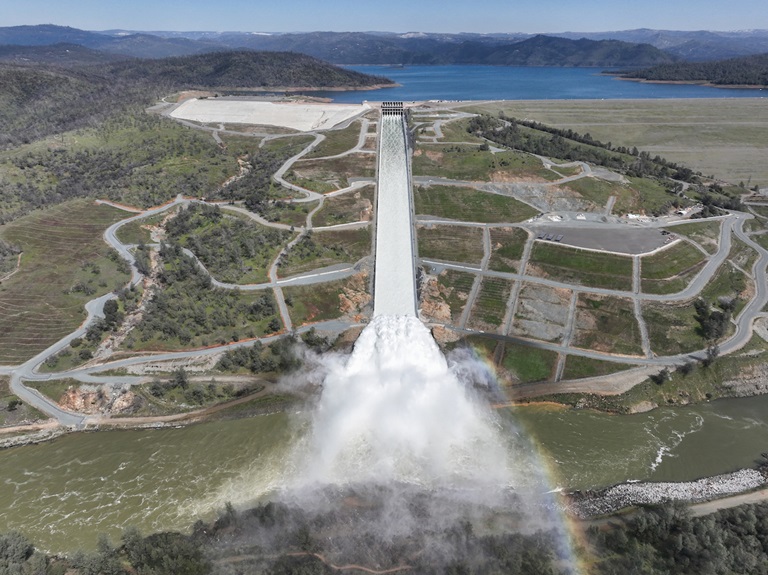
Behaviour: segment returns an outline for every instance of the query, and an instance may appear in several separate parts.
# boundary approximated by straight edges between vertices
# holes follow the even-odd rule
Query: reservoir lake
[[[603,68],[520,67],[464,65],[445,66],[408,66],[401,68],[389,66],[347,66],[347,68],[369,74],[387,77],[399,84],[398,87],[374,90],[339,92],[307,92],[312,95],[329,98],[338,103],[358,103],[365,101],[483,100],[596,99],[719,98],[754,97],[768,96],[768,90],[759,88],[720,88],[705,86],[677,84],[657,84],[623,80],[604,74]]]

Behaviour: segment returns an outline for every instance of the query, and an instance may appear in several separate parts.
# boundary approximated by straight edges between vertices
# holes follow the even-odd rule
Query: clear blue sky
[[[100,30],[117,28],[139,30],[272,31],[276,32],[329,30],[336,31],[518,32],[533,33],[576,31],[590,32],[643,28],[698,30],[768,29],[768,3],[764,0],[415,0],[36,0],[0,0],[0,26],[49,23],[91,30]]]

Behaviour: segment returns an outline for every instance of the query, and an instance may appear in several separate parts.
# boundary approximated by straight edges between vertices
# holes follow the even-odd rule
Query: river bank
[[[569,513],[580,519],[584,519],[615,514],[624,509],[641,505],[660,504],[675,502],[691,504],[721,499],[763,488],[768,484],[768,469],[746,469],[688,482],[651,482],[623,483],[603,490],[593,491],[578,491],[568,494],[566,508]]]

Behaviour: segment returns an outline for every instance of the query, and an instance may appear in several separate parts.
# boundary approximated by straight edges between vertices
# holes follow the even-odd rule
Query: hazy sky
[[[330,30],[335,31],[520,32],[533,33],[576,31],[602,31],[647,28],[689,30],[707,29],[711,30],[768,29],[768,6],[764,0],[525,0],[347,0],[26,0],[0,0],[0,26],[49,23],[91,30],[100,30],[117,28],[139,30],[271,31],[277,32]]]

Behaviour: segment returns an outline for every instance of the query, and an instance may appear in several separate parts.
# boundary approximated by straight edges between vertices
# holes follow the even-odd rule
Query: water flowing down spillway
[[[403,117],[396,115],[382,115],[381,119],[377,187],[374,292],[374,316],[387,315],[404,315],[415,316],[417,308],[415,274],[415,260],[411,204],[411,182]]]
[[[473,399],[471,389],[461,383],[427,329],[417,318],[409,316],[378,316],[362,333],[347,364],[331,367],[323,385],[323,391],[314,412],[309,443],[301,458],[307,463],[300,480],[314,483],[405,482],[429,487],[473,487],[480,484],[503,489],[516,482],[507,441],[503,440],[499,421],[488,407]]]

